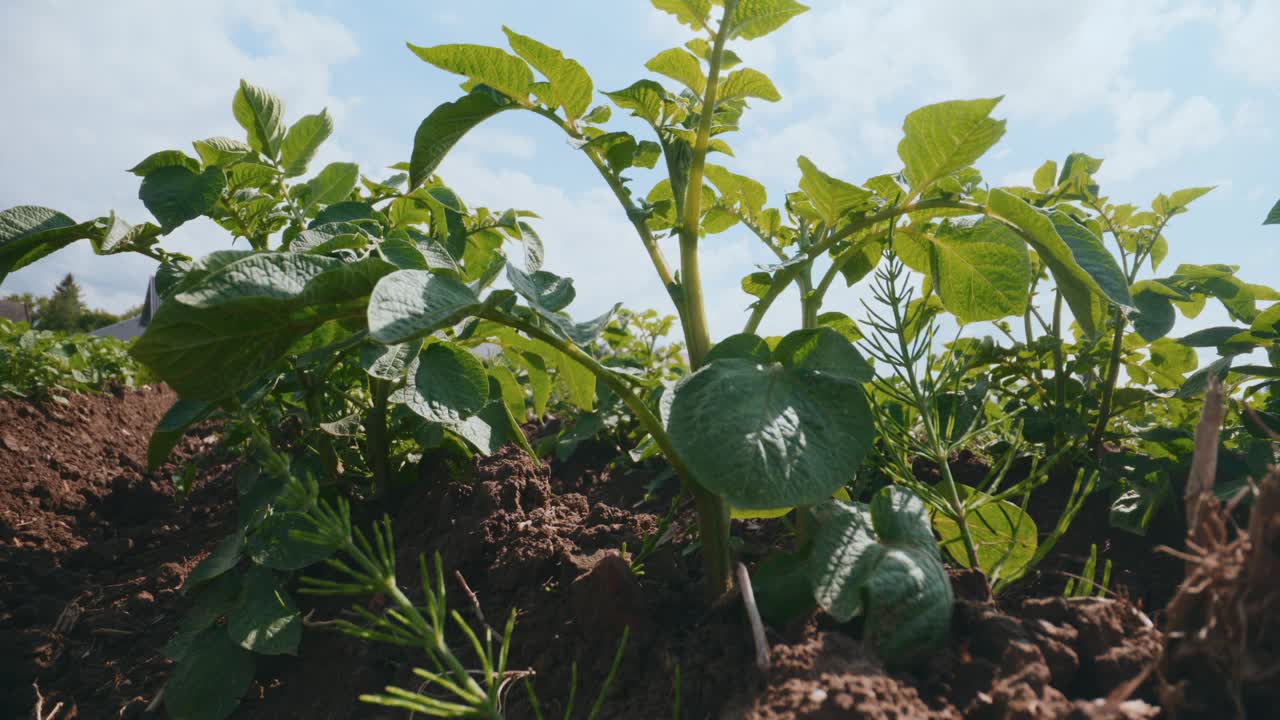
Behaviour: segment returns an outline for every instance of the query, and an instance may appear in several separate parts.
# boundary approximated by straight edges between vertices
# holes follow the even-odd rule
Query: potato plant
[[[728,169],[732,137],[754,102],[781,98],[766,75],[743,64],[730,45],[766,36],[807,8],[793,0],[653,0],[695,35],[645,63],[652,76],[601,95],[648,126],[647,138],[614,129],[587,70],[560,51],[506,28],[510,50],[469,44],[408,47],[421,61],[464,78],[463,93],[423,118],[397,174],[373,180],[352,163],[332,163],[312,174],[311,161],[334,127],[325,111],[287,123],[280,98],[242,81],[231,106],[245,138],[210,138],[150,155],[132,169],[153,221],[133,226],[113,214],[81,223],[47,207],[21,206],[0,213],[0,277],[81,239],[101,254],[138,251],[161,262],[156,283],[165,301],[131,353],[182,396],[152,437],[151,460],[159,463],[188,426],[219,412],[258,461],[241,471],[241,523],[187,581],[197,605],[170,651],[179,664],[165,693],[175,716],[220,717],[231,711],[252,675],[252,653],[288,653],[295,649],[302,621],[286,590],[291,574],[352,546],[349,531],[328,533],[307,523],[331,496],[389,501],[423,454],[441,448],[486,454],[511,441],[532,453],[519,424],[559,397],[581,413],[625,411],[636,430],[635,458],[662,455],[693,502],[708,602],[721,598],[732,585],[731,518],[790,517],[797,548],[764,561],[756,575],[765,614],[779,618],[815,603],[839,620],[865,615],[867,637],[890,663],[907,664],[945,640],[953,601],[938,542],[958,561],[1008,581],[1031,568],[1068,524],[1095,481],[1081,474],[1059,525],[1041,542],[1024,509],[1027,496],[1057,461],[1126,437],[1143,411],[1199,391],[1212,373],[1273,382],[1280,325],[1275,291],[1236,279],[1234,266],[1182,266],[1165,278],[1138,280],[1144,265],[1154,272],[1167,252],[1166,225],[1207,187],[1158,196],[1149,211],[1110,203],[1092,179],[1102,161],[1078,153],[1040,168],[1031,187],[990,187],[974,165],[1005,133],[996,97],[936,103],[908,113],[897,149],[903,169],[855,183],[822,172],[820,159],[798,158],[800,186],[774,208],[762,183]],[[653,325],[636,345],[620,341],[618,307],[594,319],[573,317],[574,280],[552,273],[532,211],[470,207],[435,172],[462,136],[490,118],[511,111],[554,124],[612,192],[669,297],[689,371],[655,350]],[[698,251],[704,238],[740,225],[766,245],[779,262],[742,280],[753,300],[740,333],[712,342]],[[202,216],[248,246],[194,259],[157,247],[159,239]],[[824,303],[837,279],[851,285],[874,273],[885,279],[884,314],[858,321]],[[958,485],[946,468],[954,451],[1005,447],[1004,459],[981,489]],[[1193,316],[1209,297],[1221,301],[1239,324],[1169,340],[1176,310]],[[934,320],[945,312],[959,324],[995,321],[1014,345],[960,338],[938,353]],[[801,314],[782,337],[759,337],[763,317],[792,287],[800,294]],[[1005,488],[1008,460],[1030,454],[1046,469]],[[910,463],[921,456],[940,465],[938,483],[919,482]],[[1259,348],[1270,350],[1272,366],[1231,364],[1236,355]],[[1217,347],[1223,359],[1198,371],[1195,347]],[[644,193],[633,182],[655,168],[664,176]],[[296,424],[283,452],[270,431]],[[921,280],[918,295],[904,293],[907,268]],[[877,489],[865,481],[877,469],[895,482]],[[1119,388],[1120,370],[1152,389]],[[467,688],[464,695],[488,702],[494,688]],[[668,259],[659,240],[675,238],[679,255]],[[1009,319],[1021,320],[1025,337],[1016,340]]]

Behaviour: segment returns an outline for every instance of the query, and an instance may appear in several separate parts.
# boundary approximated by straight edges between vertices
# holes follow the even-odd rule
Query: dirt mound
[[[223,523],[233,511],[234,489],[221,479],[229,474],[230,463],[209,458],[212,436],[208,430],[186,437],[171,462],[154,474],[145,470],[146,445],[151,430],[176,397],[168,390],[149,388],[121,395],[73,395],[67,404],[36,406],[20,400],[0,400],[0,648],[0,716],[28,717],[35,699],[34,682],[46,698],[45,711],[63,701],[62,718],[131,717],[141,712],[163,683],[167,662],[158,651],[173,632],[184,605],[177,592],[188,572],[223,531]],[[190,502],[177,508],[171,476],[186,458],[203,457]]]
[[[737,599],[708,610],[703,601],[697,552],[686,552],[693,516],[682,516],[636,575],[629,559],[656,530],[673,488],[652,497],[645,489],[657,467],[621,472],[610,464],[616,450],[586,445],[567,463],[535,462],[511,446],[466,468],[423,466],[421,482],[396,503],[393,517],[402,588],[417,596],[417,556],[439,552],[447,572],[462,575],[490,623],[499,626],[513,608],[519,613],[509,668],[530,673],[546,717],[561,717],[576,664],[578,717],[586,713],[608,670],[624,628],[631,627],[630,639],[601,717],[624,720],[670,715],[678,706],[681,718],[949,718],[1150,717],[1154,681],[1148,677],[1162,643],[1143,613],[1122,599],[1064,600],[1054,586],[995,603],[978,575],[958,572],[953,578],[958,598],[948,648],[915,672],[891,672],[860,645],[858,621],[843,626],[815,614],[793,627],[769,630],[773,663],[768,674],[756,670],[746,617]],[[186,608],[176,588],[235,515],[228,461],[217,460],[208,431],[185,439],[181,456],[209,455],[191,503],[176,509],[167,468],[153,477],[142,470],[147,432],[173,398],[167,393],[148,391],[117,397],[78,397],[70,408],[38,409],[22,403],[0,403],[4,448],[0,453],[1,641],[20,650],[5,657],[5,701],[16,717],[30,712],[33,679],[50,700],[76,704],[82,717],[138,716],[162,684],[168,667],[158,652]],[[399,716],[357,700],[390,684],[418,688],[410,668],[427,660],[416,651],[356,641],[317,624],[341,614],[347,601],[298,597],[310,621],[297,657],[261,658],[255,686],[234,717],[383,718]],[[734,528],[749,564],[787,539],[777,522],[750,522]],[[523,687],[514,687],[506,697],[508,718],[533,717]],[[460,581],[451,577],[450,604],[470,620],[477,616]],[[376,612],[386,603],[376,596],[359,600]],[[376,509],[361,507],[367,527]],[[1113,693],[1128,703],[1105,701]]]

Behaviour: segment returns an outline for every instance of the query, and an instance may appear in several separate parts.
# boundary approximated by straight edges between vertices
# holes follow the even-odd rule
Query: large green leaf
[[[206,419],[216,410],[216,406],[206,402],[183,399],[178,399],[162,417],[149,439],[147,451],[148,469],[155,471],[166,461],[173,448],[191,426]]]
[[[449,424],[458,423],[480,411],[489,401],[489,381],[484,366],[477,357],[464,347],[448,342],[431,343],[421,354],[412,386],[397,394],[395,399],[428,420]]]
[[[723,102],[741,98],[757,98],[772,102],[776,102],[781,99],[781,95],[768,77],[759,71],[749,68],[742,68],[729,74],[718,87],[716,100],[717,104]]]
[[[1026,309],[1032,272],[1027,246],[1016,233],[997,221],[981,221],[969,227],[951,227],[943,231],[918,236],[927,241],[928,261],[931,278],[943,304],[962,323],[992,320],[1024,313]]]
[[[328,321],[338,319],[357,319],[363,316],[365,302],[378,280],[394,268],[377,257],[346,264],[332,258],[288,253],[260,253],[235,260],[200,278],[185,280],[171,299],[163,304],[130,352],[185,398],[216,401],[244,386],[285,355],[293,343]]]
[[[240,160],[253,151],[245,142],[220,136],[218,137],[211,137],[204,140],[193,141],[193,146],[205,167],[214,166],[225,166]]]
[[[207,213],[214,208],[227,184],[226,177],[220,168],[210,167],[198,174],[183,166],[164,166],[153,171],[144,178],[139,189],[139,197],[150,212],[155,216],[166,233],[189,221]]]
[[[806,11],[808,7],[794,0],[740,0],[732,16],[726,20],[729,26],[729,37],[749,40],[758,38],[775,31],[792,18]]]
[[[1000,188],[993,188],[989,194],[988,213],[1019,229],[1023,237],[1036,251],[1039,258],[1049,269],[1057,286],[1081,327],[1088,335],[1096,335],[1107,307],[1107,293],[1076,259],[1074,246],[1069,245],[1059,233],[1058,227],[1050,217],[1037,210],[1018,197]],[[1099,248],[1072,230],[1071,236],[1083,254],[1088,257],[1095,269],[1107,267],[1107,262],[1097,255]],[[1126,285],[1120,297],[1127,306],[1131,302]],[[1120,294],[1120,289],[1108,282],[1111,291]],[[1101,248],[1101,253],[1106,254],[1105,248]],[[1114,258],[1110,263],[1114,267]]]
[[[676,389],[670,417],[670,431],[675,447],[697,481],[716,494],[724,495],[735,508],[765,509],[822,502],[852,478],[864,458],[874,436],[871,413],[861,386],[854,380],[817,371],[773,363],[766,365],[743,359],[725,359],[706,365]]]
[[[949,628],[953,599],[949,579],[941,562],[923,503],[914,495],[896,487],[886,487],[875,495],[870,506],[832,501],[819,510],[820,522],[810,560],[810,577],[818,605],[841,622],[858,615],[865,615],[864,638],[891,665],[904,665],[927,656],[945,644]]]
[[[0,283],[8,273],[28,265],[77,240],[96,237],[99,231],[96,221],[78,224],[63,213],[47,208],[35,206],[16,206],[0,212]]]
[[[533,83],[533,73],[525,61],[498,48],[469,44],[449,44],[430,47],[420,47],[409,44],[409,49],[422,60],[443,70],[468,77],[474,83],[486,85],[521,103],[527,102],[530,87]]]
[[[977,553],[979,568],[990,578],[999,570],[999,578],[1010,579],[1020,576],[1027,568],[1037,549],[1038,533],[1035,521],[1018,506],[1006,501],[991,502],[988,497],[986,503],[966,515],[966,522]],[[939,546],[945,547],[955,562],[964,567],[970,567],[958,524],[943,514],[934,512],[933,525],[939,536]],[[957,489],[961,499],[969,499],[976,491],[964,485],[958,485]]]
[[[581,117],[589,108],[593,92],[593,84],[587,72],[577,61],[565,58],[562,52],[504,27],[504,31],[512,48],[517,54],[548,79],[552,95],[557,105],[563,108],[567,117],[571,121]]]
[[[184,167],[194,173],[198,173],[202,170],[200,165],[196,160],[177,150],[167,150],[153,153],[128,171],[140,177],[145,177],[151,173],[163,167],[174,166]]]
[[[704,32],[709,30],[707,23],[709,14],[713,4],[712,0],[651,0],[654,7],[675,16],[678,22],[688,26],[696,32]]]
[[[694,92],[697,96],[701,97],[705,89],[706,79],[700,62],[696,56],[681,48],[672,48],[659,53],[644,64],[647,69],[675,80]]]
[[[368,374],[374,377],[387,380],[399,380],[418,357],[421,349],[421,342],[411,342],[402,344],[388,346],[366,342],[360,349],[359,357],[361,365]]]
[[[296,188],[297,197],[304,213],[318,205],[331,205],[345,200],[355,188],[359,178],[359,169],[357,164],[344,162],[335,162],[328,165],[314,177]]]
[[[661,121],[666,104],[666,91],[660,84],[652,80],[640,80],[621,90],[603,93],[608,97],[619,107],[630,110],[636,116],[644,119],[654,126],[658,125]]]
[[[164,687],[164,706],[172,720],[223,720],[234,711],[253,680],[254,664],[251,653],[231,641],[223,626],[213,625],[205,629],[191,641],[190,648],[172,671]]]
[[[508,262],[507,269],[507,277],[513,289],[528,301],[534,308],[545,312],[554,313],[560,311],[572,302],[576,295],[572,278],[562,277],[546,271],[539,271],[527,274]]]
[[[280,165],[287,177],[299,176],[305,173],[309,163],[314,157],[320,145],[332,134],[334,127],[333,121],[326,109],[317,114],[304,116],[290,127],[283,140],[280,152]]]
[[[479,296],[466,285],[451,277],[421,270],[401,270],[390,274],[380,281],[370,297],[367,315],[370,336],[385,344],[398,344],[457,322],[481,308]]]
[[[918,196],[941,178],[971,165],[1004,135],[1006,121],[989,118],[990,114],[1002,98],[943,102],[923,107],[908,114],[903,125],[905,136],[898,146],[898,153],[905,166],[905,174],[914,195]]]
[[[1134,328],[1141,337],[1149,342],[1161,339],[1173,329],[1176,319],[1175,310],[1170,298],[1154,289],[1158,284],[1147,281],[1135,284],[1132,293],[1132,301],[1137,311],[1131,315]]]
[[[808,197],[824,222],[831,228],[848,211],[871,208],[873,195],[870,191],[835,178],[822,172],[806,156],[799,156],[797,161],[802,173],[800,188]]]
[[[1278,200],[1268,213],[1263,222],[1264,225],[1280,224],[1280,200]]]
[[[285,135],[285,128],[283,119],[284,105],[279,98],[267,91],[241,80],[239,88],[233,100],[233,114],[238,123],[246,130],[248,142],[252,149],[271,159],[275,159]]]
[[[859,383],[870,382],[874,377],[874,370],[853,345],[851,341],[836,330],[829,327],[821,327],[814,329],[804,329],[791,332],[780,341],[772,352],[773,359],[785,366],[817,371],[831,376],[844,378]]]
[[[288,592],[276,584],[271,571],[258,565],[248,570],[243,580],[238,607],[228,615],[227,632],[231,639],[245,649],[265,655],[295,654],[302,632],[302,618]]]
[[[415,134],[410,163],[410,176],[408,190],[413,190],[425,182],[436,169],[450,150],[466,133],[485,120],[500,112],[518,106],[505,97],[484,87],[478,87],[456,101],[438,106],[420,124]]]

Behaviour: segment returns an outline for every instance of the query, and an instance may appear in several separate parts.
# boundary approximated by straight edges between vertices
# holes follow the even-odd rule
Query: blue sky
[[[1009,119],[1007,135],[978,165],[991,184],[1027,183],[1038,164],[1078,150],[1107,159],[1099,178],[1112,201],[1145,205],[1159,192],[1200,185],[1218,186],[1168,229],[1171,251],[1161,275],[1184,263],[1232,262],[1247,281],[1280,285],[1280,230],[1258,225],[1280,193],[1277,134],[1280,88],[1280,3],[1089,2],[1061,3],[812,0],[813,10],[767,38],[734,46],[748,64],[770,74],[784,97],[780,103],[755,103],[723,164],[764,181],[775,204],[799,179],[794,157],[805,153],[829,173],[854,181],[901,168],[895,150],[906,111],[941,99],[1006,96],[995,115]],[[645,76],[645,60],[690,38],[688,31],[641,0],[474,1],[469,3],[242,0],[200,4],[172,1],[96,3],[11,0],[0,7],[0,76],[12,109],[0,116],[0,205],[47,204],[82,220],[113,209],[134,222],[149,219],[127,168],[156,149],[190,149],[190,140],[221,134],[240,136],[228,110],[239,77],[270,88],[286,101],[288,119],[329,107],[338,129],[315,163],[350,159],[375,179],[408,155],[414,128],[435,105],[458,97],[458,80],[415,59],[403,45],[473,42],[505,46],[501,24],[562,49],[589,69],[599,90],[617,89]],[[590,166],[545,121],[511,112],[482,127],[462,142],[440,172],[471,204],[538,211],[550,270],[575,277],[579,292],[575,315],[595,314],[614,302],[671,310],[625,218]],[[152,263],[140,258],[98,258],[84,246],[57,254],[8,278],[2,292],[48,292],[64,272],[76,273],[91,304],[118,310],[138,303]],[[704,264],[713,335],[735,333],[746,318],[739,278],[772,259],[745,232],[732,231],[703,240]],[[183,226],[165,245],[195,255],[227,246],[228,238],[206,221]],[[795,322],[796,304],[790,298],[774,310],[763,330],[780,330]],[[857,316],[860,288],[832,292],[828,306]],[[1175,334],[1226,320],[1213,305],[1196,321],[1181,320]],[[618,127],[643,133],[618,111]],[[635,183],[643,191],[657,178],[640,176]]]

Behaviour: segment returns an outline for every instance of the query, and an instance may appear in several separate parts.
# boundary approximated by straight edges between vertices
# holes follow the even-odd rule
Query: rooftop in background
[[[0,300],[0,318],[11,320],[17,322],[31,322],[29,309],[24,303],[15,301],[4,300]]]
[[[142,335],[161,302],[155,287],[155,277],[151,276],[148,282],[142,310],[140,314],[91,332],[91,335],[101,337],[111,337],[122,340],[130,340]]]

